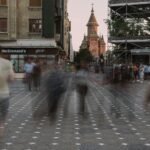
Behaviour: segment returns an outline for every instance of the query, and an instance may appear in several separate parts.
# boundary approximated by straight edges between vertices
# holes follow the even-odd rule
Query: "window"
[[[5,18],[0,18],[0,32],[7,32],[7,19]]]
[[[40,19],[29,19],[29,32],[34,33],[40,33],[42,30],[42,20]]]
[[[42,3],[42,0],[30,0],[30,6],[33,7],[41,7]]]
[[[0,0],[0,5],[6,5],[7,4],[7,0]]]

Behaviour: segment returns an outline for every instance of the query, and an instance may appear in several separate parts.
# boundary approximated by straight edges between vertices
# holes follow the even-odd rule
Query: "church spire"
[[[92,8],[91,13],[94,14],[94,7],[93,9],[94,4],[92,2]]]
[[[96,18],[94,14],[94,7],[93,6],[94,4],[92,2],[92,6],[91,15],[87,24],[87,26],[91,26],[91,25],[95,26],[99,26],[98,25]]]

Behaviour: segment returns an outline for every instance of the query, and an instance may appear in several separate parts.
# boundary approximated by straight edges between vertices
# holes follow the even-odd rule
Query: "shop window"
[[[42,20],[40,19],[29,19],[29,32],[32,33],[41,33],[42,29]]]
[[[0,0],[0,5],[6,5],[7,4],[7,0]]]
[[[7,19],[5,18],[0,18],[0,32],[7,32]]]
[[[30,6],[33,7],[41,7],[42,3],[42,0],[30,0]]]

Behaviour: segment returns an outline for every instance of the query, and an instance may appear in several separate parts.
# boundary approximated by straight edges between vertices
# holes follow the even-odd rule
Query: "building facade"
[[[64,28],[64,34],[63,32],[64,36],[63,44],[64,42],[63,46],[64,44],[64,49],[66,53],[66,55],[68,58],[69,60],[70,56],[69,52],[70,50],[70,37],[71,39],[70,35],[71,27],[71,23],[68,16],[68,10],[67,12],[68,8],[67,5],[68,7],[67,3],[68,5],[68,0],[64,0],[64,26],[63,24]]]
[[[30,56],[35,57],[39,57],[45,61],[48,61],[49,58],[51,58],[51,55],[58,55],[59,51],[64,51],[64,44],[67,48],[67,42],[67,37],[64,37],[65,27],[64,21],[66,17],[65,16],[65,12],[67,12],[67,1],[65,0],[8,0],[0,0],[0,52],[9,55],[9,58],[14,62],[16,62],[16,72],[22,72],[22,66],[24,63],[24,58]]]
[[[112,44],[116,61],[116,62],[131,63],[129,62],[136,63],[150,64],[150,19],[149,21],[150,15],[150,0],[109,0],[109,2],[108,6],[110,10],[110,15],[109,13],[110,19],[108,20],[109,36],[108,41]]]
[[[82,42],[82,43],[80,47],[80,49],[85,49],[85,48],[89,49],[91,53],[94,58],[97,58],[105,52],[106,46],[103,36],[99,36],[98,33],[98,26],[99,26],[97,22],[96,18],[94,14],[94,10],[92,7],[91,15],[87,24],[87,37],[85,34]]]

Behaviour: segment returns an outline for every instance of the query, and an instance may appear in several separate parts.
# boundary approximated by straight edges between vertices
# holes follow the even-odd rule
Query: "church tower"
[[[105,51],[105,42],[102,35],[102,37],[99,37],[98,34],[98,27],[99,25],[96,19],[94,12],[93,5],[92,6],[91,14],[89,20],[87,24],[87,36],[84,36],[84,38],[80,47],[80,49],[87,47],[90,51],[93,57],[95,58],[99,58],[99,56],[103,54]],[[86,46],[85,47],[85,42],[88,45]]]
[[[99,26],[97,22],[96,18],[94,14],[94,10],[92,6],[91,15],[87,24],[87,30],[89,38],[91,36],[97,37],[98,27]]]

